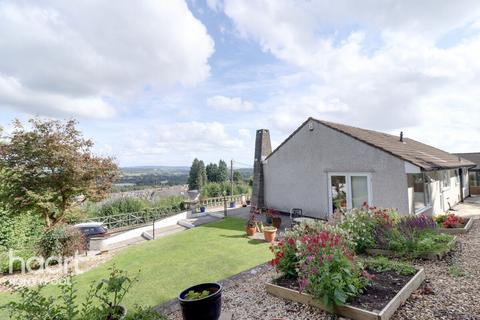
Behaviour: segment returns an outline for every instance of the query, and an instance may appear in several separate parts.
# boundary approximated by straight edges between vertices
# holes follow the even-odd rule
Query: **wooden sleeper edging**
[[[395,312],[421,284],[426,278],[424,269],[422,267],[382,310],[378,311],[378,310],[371,311],[346,304],[346,305],[334,307],[334,313],[354,320],[387,320],[391,318]],[[270,283],[266,283],[266,291],[270,294],[283,299],[290,300],[316,307],[328,312],[331,312],[322,303],[309,294],[299,292],[295,290],[283,287]]]

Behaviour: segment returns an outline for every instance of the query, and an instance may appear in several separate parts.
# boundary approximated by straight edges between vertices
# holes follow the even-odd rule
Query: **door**
[[[336,210],[343,210],[362,207],[366,203],[371,204],[372,200],[371,189],[370,174],[366,173],[332,173],[328,175],[329,185],[329,210],[331,214]]]

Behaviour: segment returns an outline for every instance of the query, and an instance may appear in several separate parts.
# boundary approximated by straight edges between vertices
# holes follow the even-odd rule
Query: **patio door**
[[[329,213],[332,213],[336,210],[343,210],[362,207],[364,203],[371,204],[371,187],[370,174],[366,173],[331,173],[328,175],[329,185]]]

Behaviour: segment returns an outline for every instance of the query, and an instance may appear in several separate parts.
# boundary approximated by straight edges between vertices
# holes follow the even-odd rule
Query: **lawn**
[[[216,281],[223,279],[267,261],[272,257],[266,243],[246,238],[244,229],[245,221],[238,218],[226,218],[226,219],[181,232],[161,239],[130,247],[120,252],[105,264],[75,277],[80,296],[84,297],[91,282],[106,277],[108,273],[108,267],[114,264],[118,267],[134,274],[141,269],[139,281],[127,296],[124,304],[129,308],[135,304],[155,306],[176,297],[181,290],[191,285],[203,282]],[[56,286],[50,285],[45,288],[46,293],[54,295],[59,291]],[[12,299],[11,295],[3,293],[0,297],[0,306]],[[0,319],[6,318],[6,314],[0,314]]]

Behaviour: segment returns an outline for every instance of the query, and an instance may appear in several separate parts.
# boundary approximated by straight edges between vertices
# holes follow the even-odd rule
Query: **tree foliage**
[[[229,180],[228,168],[226,162],[222,160],[219,161],[218,170],[219,170],[218,175],[218,181],[216,182],[224,182]]]
[[[29,211],[38,214],[43,218],[46,227],[50,227],[62,221],[70,209],[86,200],[99,201],[107,195],[117,175],[118,169],[111,158],[105,158],[94,156],[91,151],[93,144],[91,140],[84,139],[81,132],[77,130],[75,120],[66,121],[31,119],[29,129],[25,128],[20,121],[14,121],[14,131],[0,146],[0,174],[2,178],[0,182],[0,200],[9,211],[19,214]]]
[[[203,161],[199,160],[195,157],[191,166],[188,180],[189,190],[200,190],[205,183],[207,183],[207,175],[205,166]]]

